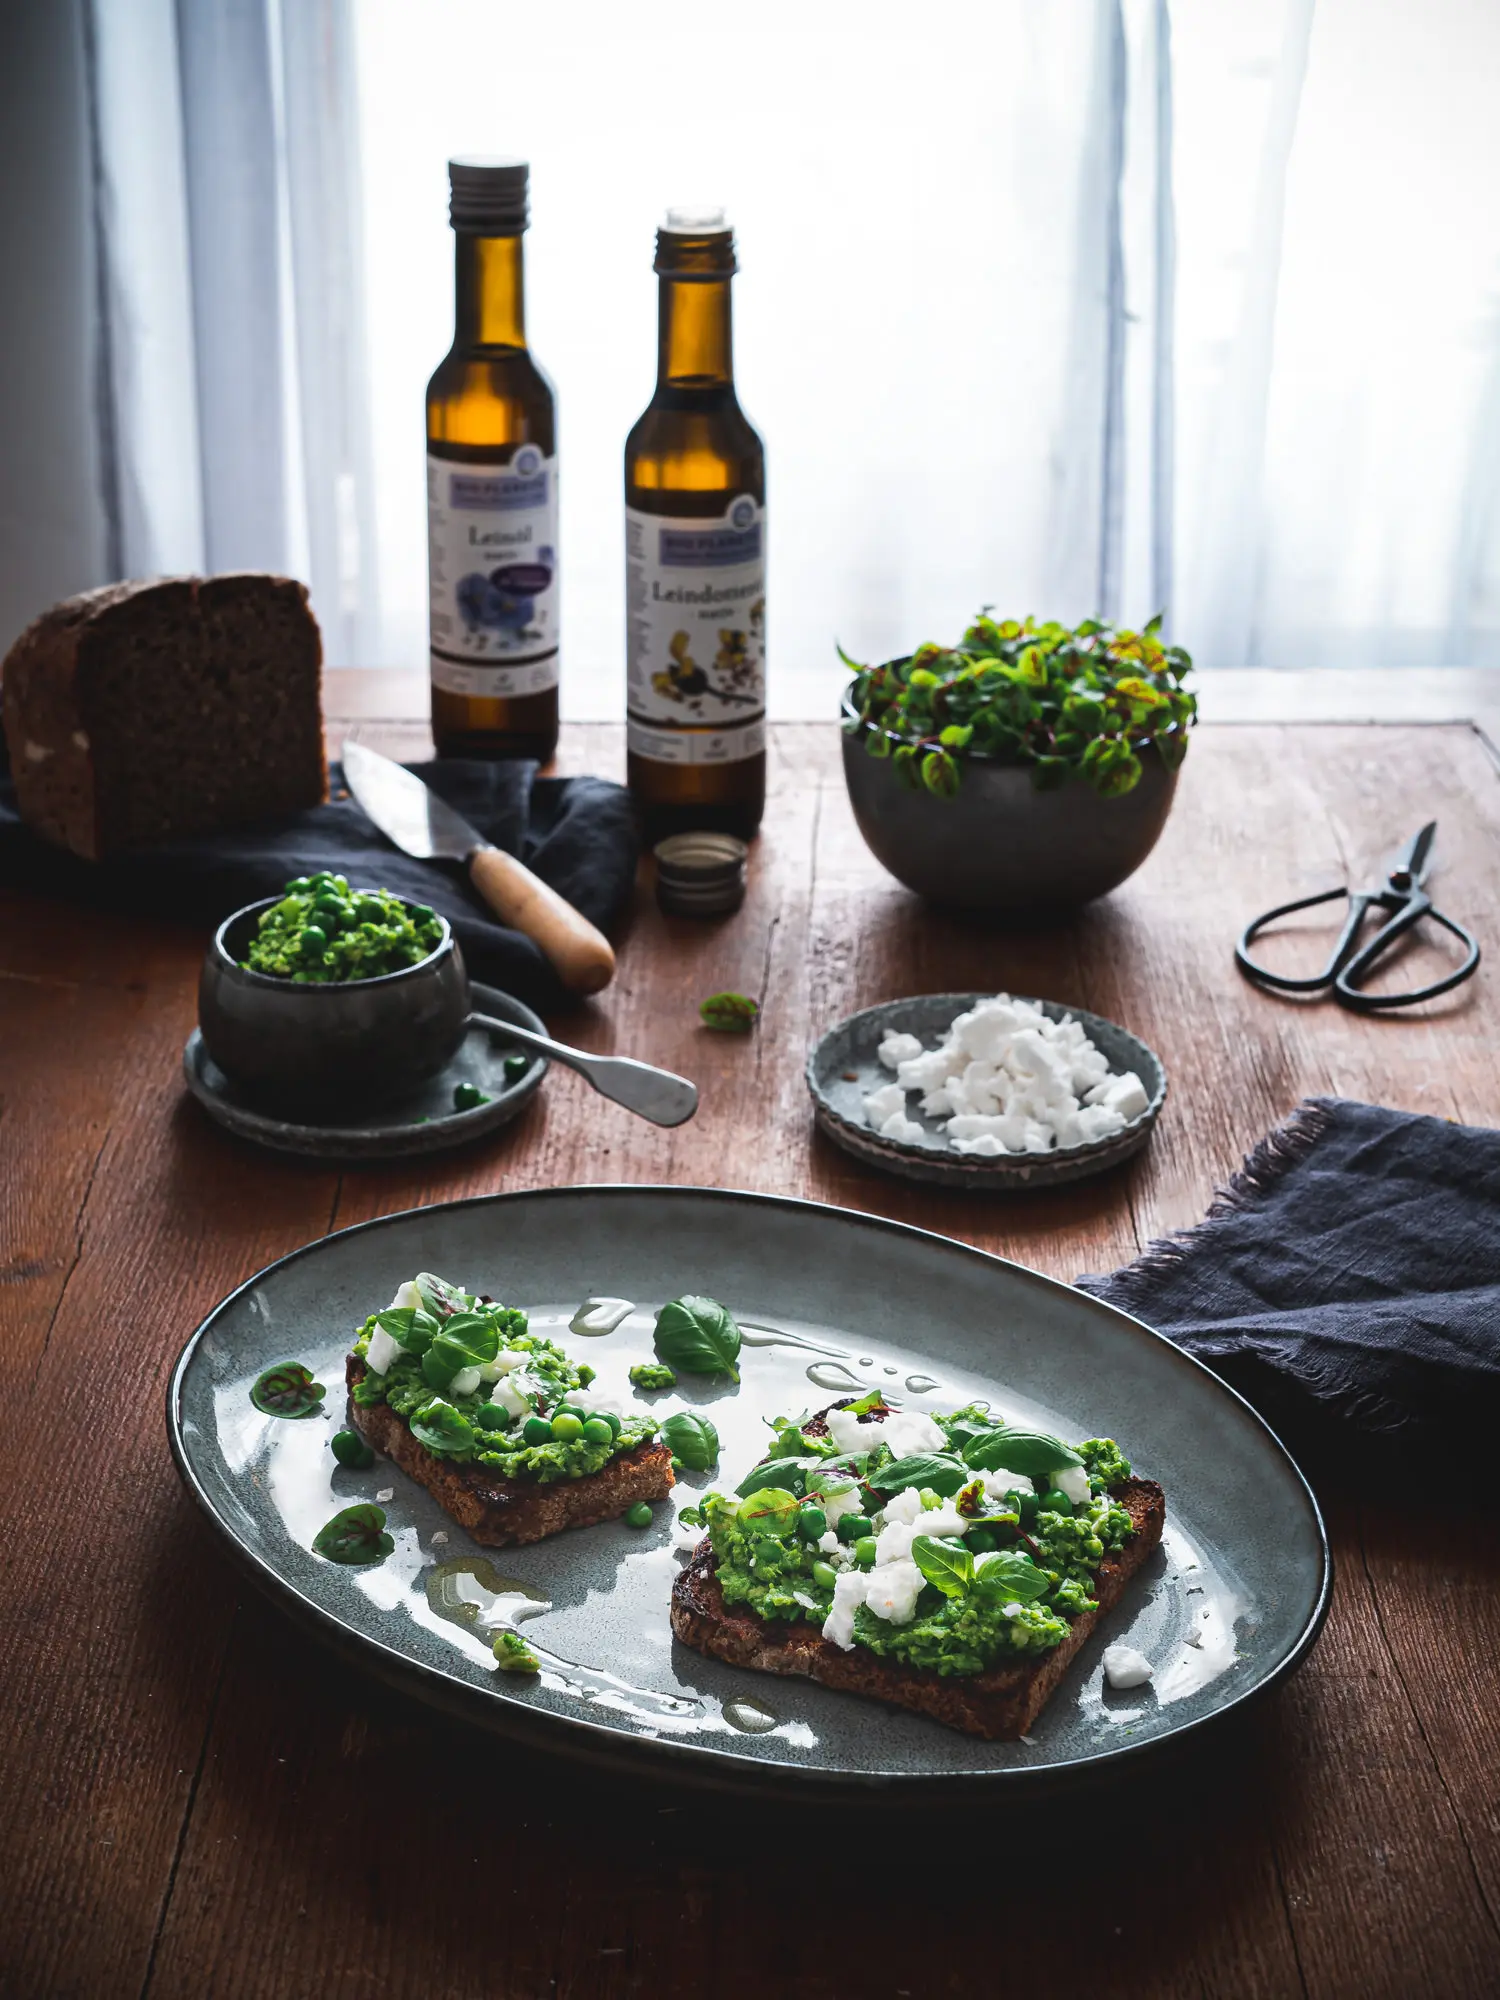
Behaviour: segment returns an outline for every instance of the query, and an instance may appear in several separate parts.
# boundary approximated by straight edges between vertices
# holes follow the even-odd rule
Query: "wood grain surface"
[[[607,1783],[469,1735],[367,1681],[295,1631],[226,1569],[171,1469],[163,1421],[164,1386],[180,1346],[216,1300],[266,1262],[331,1229],[398,1208],[483,1191],[592,1180],[728,1184],[810,1197],[922,1224],[1064,1277],[1110,1268],[1162,1233],[1191,1224],[1248,1148],[1306,1094],[1340,1093],[1479,1124],[1500,1124],[1494,968],[1419,1015],[1372,1019],[1257,994],[1235,975],[1229,946],[1248,914],[1374,866],[1394,840],[1436,814],[1438,901],[1500,950],[1500,787],[1482,739],[1470,728],[1206,726],[1199,730],[1162,846],[1124,890],[1063,924],[1020,931],[974,925],[922,906],[883,875],[858,841],[828,728],[787,724],[774,731],[773,795],[742,912],[708,925],[660,915],[644,879],[612,989],[554,1024],[586,1047],[647,1057],[700,1082],[702,1111],[675,1132],[645,1126],[557,1070],[519,1122],[473,1150],[406,1166],[340,1172],[256,1152],[207,1124],[180,1085],[202,935],[0,896],[0,1994],[18,1995],[568,2000],[993,1995],[1481,1995],[1500,1989],[1500,1526],[1419,1493],[1372,1490],[1329,1458],[1308,1465],[1328,1512],[1338,1576],[1327,1632],[1303,1672],[1190,1763],[1042,1811],[862,1825]],[[1150,1152],[1100,1181],[1015,1199],[913,1188],[861,1167],[815,1134],[800,1070],[809,1040],[850,1010],[921,991],[1003,987],[1079,1004],[1129,1024],[1166,1059],[1172,1089]],[[762,1028],[744,1041],[700,1029],[696,1000],[726,986],[762,997]],[[352,727],[395,755],[424,751],[422,725],[379,720],[377,698],[346,676]],[[566,732],[561,768],[620,772],[619,732],[594,724]]]

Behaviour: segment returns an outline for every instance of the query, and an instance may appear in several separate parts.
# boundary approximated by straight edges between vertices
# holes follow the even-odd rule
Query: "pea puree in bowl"
[[[344,876],[322,873],[293,880],[281,895],[238,910],[221,925],[205,956],[199,987],[199,1026],[208,1055],[241,1094],[284,1115],[353,1111],[407,1097],[443,1069],[462,1042],[471,1008],[468,974],[448,923],[428,906],[409,903],[384,889],[352,889]]]
[[[323,872],[290,880],[282,898],[261,912],[242,968],[299,983],[340,983],[381,977],[419,963],[441,945],[445,928],[430,906],[406,903],[388,889],[352,890],[345,876]]]

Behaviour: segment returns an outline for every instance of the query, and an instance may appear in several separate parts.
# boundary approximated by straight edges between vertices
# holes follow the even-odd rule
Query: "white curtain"
[[[251,567],[289,571],[308,579],[332,664],[378,659],[381,640],[369,460],[369,399],[364,357],[358,143],[350,0],[88,0],[97,202],[105,510],[114,575]]]
[[[856,655],[887,655],[958,630],[977,606],[1142,620],[1159,609],[1204,666],[1500,662],[1500,6],[1462,0],[960,0],[915,13],[904,0],[762,0],[751,16],[674,1],[553,0],[525,20],[476,0],[90,0],[104,311],[103,457],[114,561],[121,572],[263,563],[308,575],[333,661],[420,667],[426,657],[422,387],[451,338],[452,278],[444,163],[450,152],[520,152],[533,162],[527,296],[533,348],[558,385],[562,465],[565,713],[612,717],[622,707],[621,445],[654,379],[653,224],[669,200],[726,200],[741,236],[736,335],[741,398],[767,439],[771,522],[771,701],[781,714],[830,713],[836,636]]]

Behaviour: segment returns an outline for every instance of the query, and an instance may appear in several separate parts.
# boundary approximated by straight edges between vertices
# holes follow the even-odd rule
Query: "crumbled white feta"
[[[1117,1642],[1106,1647],[1103,1658],[1105,1676],[1110,1686],[1119,1689],[1137,1687],[1149,1681],[1155,1673],[1151,1662],[1138,1650],[1123,1642]]]
[[[913,1059],[922,1053],[922,1045],[918,1036],[903,1032],[893,1032],[885,1035],[878,1048],[878,1059],[884,1067],[894,1070],[903,1062]]]
[[[874,1440],[869,1438],[865,1448],[875,1441],[884,1442],[897,1459],[922,1453],[947,1451],[947,1436],[929,1415],[914,1411],[893,1411],[885,1417]]]
[[[481,1365],[481,1377],[485,1382],[490,1383],[526,1364],[532,1357],[529,1350],[502,1349],[498,1351],[494,1360]]]
[[[860,1604],[865,1602],[871,1573],[850,1568],[836,1577],[832,1606],[822,1628],[822,1636],[845,1651],[854,1646],[853,1627],[854,1615]]]
[[[926,1136],[925,1130],[919,1122],[908,1117],[903,1112],[898,1112],[879,1127],[879,1136],[908,1144],[919,1144]]]
[[[402,1282],[391,1302],[391,1309],[405,1309],[420,1310],[424,1309],[419,1288],[414,1280]]]
[[[879,1045],[882,1064],[896,1069],[896,1080],[864,1096],[864,1112],[873,1131],[908,1144],[929,1137],[898,1101],[906,1092],[921,1092],[921,1109],[931,1118],[947,1121],[944,1132],[954,1152],[977,1157],[1046,1152],[1109,1138],[1146,1110],[1149,1096],[1135,1073],[1111,1074],[1106,1059],[1071,1016],[1056,1022],[1034,1003],[998,995],[959,1015],[937,1047],[924,1051],[915,1036],[892,1034]]]
[[[888,1500],[883,1510],[883,1518],[886,1525],[912,1523],[924,1511],[919,1489],[913,1487],[904,1489]]]
[[[871,1612],[893,1625],[909,1624],[914,1617],[916,1602],[926,1580],[915,1562],[907,1558],[880,1565],[865,1573],[867,1580],[865,1600]]]
[[[477,1364],[460,1369],[452,1378],[450,1389],[452,1393],[463,1395],[473,1394],[480,1387],[481,1371]]]
[[[866,1094],[863,1100],[863,1107],[866,1119],[870,1126],[877,1131],[892,1117],[905,1112],[905,1094],[899,1083],[892,1082]]]
[[[879,1440],[874,1426],[863,1422],[852,1410],[835,1408],[827,1411],[826,1422],[828,1433],[841,1453],[861,1452],[871,1449]]]
[[[367,1367],[376,1374],[385,1375],[403,1351],[394,1338],[382,1328],[377,1326],[370,1335],[365,1358]]]
[[[1089,1478],[1086,1468],[1082,1466],[1069,1466],[1057,1470],[1052,1476],[1053,1483],[1075,1506],[1085,1504],[1090,1498]]]
[[[511,1375],[497,1379],[492,1386],[490,1399],[501,1407],[507,1410],[512,1417],[522,1417],[530,1413],[532,1404],[522,1389],[518,1377]]]
[[[863,1505],[858,1486],[852,1482],[848,1487],[837,1492],[814,1495],[816,1505],[824,1512],[831,1531],[836,1530],[838,1523],[845,1515],[862,1513]]]

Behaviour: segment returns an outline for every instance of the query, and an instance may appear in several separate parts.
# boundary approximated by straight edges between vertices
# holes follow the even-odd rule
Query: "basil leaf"
[[[464,1452],[473,1446],[475,1438],[473,1428],[465,1416],[450,1404],[437,1397],[418,1407],[409,1420],[409,1426],[414,1437],[436,1456],[446,1456]]]
[[[499,1348],[499,1332],[493,1320],[474,1314],[456,1314],[443,1323],[434,1338],[433,1347],[441,1345],[448,1351],[461,1357],[455,1364],[455,1372],[458,1367],[480,1365],[494,1360]]]
[[[1034,1601],[1045,1594],[1050,1584],[1049,1576],[1021,1551],[1005,1550],[982,1555],[975,1569],[975,1581],[980,1588],[997,1597],[1002,1604],[1014,1601],[1025,1603]]]
[[[681,1411],[667,1417],[661,1424],[660,1435],[673,1454],[692,1471],[707,1471],[718,1461],[719,1441],[716,1429],[708,1420],[693,1412]]]
[[[958,1598],[965,1595],[974,1579],[975,1569],[973,1554],[962,1542],[944,1537],[918,1536],[913,1540],[911,1552],[913,1559],[926,1580],[932,1583],[947,1597]]]
[[[440,1320],[468,1308],[468,1296],[462,1290],[432,1273],[418,1272],[415,1282],[427,1313]]]
[[[704,1528],[707,1524],[706,1515],[700,1507],[690,1505],[681,1509],[678,1514],[678,1520],[683,1526],[698,1528]]]
[[[315,1381],[308,1369],[303,1364],[286,1362],[264,1370],[249,1391],[253,1405],[264,1414],[285,1419],[303,1419],[317,1414],[326,1394],[325,1386]]]
[[[376,1315],[376,1324],[390,1335],[406,1351],[418,1356],[424,1354],[438,1329],[438,1321],[430,1314],[418,1308],[386,1308]]]
[[[736,1494],[742,1498],[765,1489],[772,1489],[787,1485],[791,1489],[800,1489],[804,1484],[805,1468],[814,1461],[799,1459],[773,1458],[755,1466],[735,1488]]]
[[[749,1532],[781,1537],[792,1534],[800,1503],[796,1494],[784,1488],[769,1487],[761,1489],[742,1502],[737,1517],[739,1524]]]
[[[985,1471],[1009,1470],[1030,1478],[1042,1476],[1064,1467],[1081,1465],[1083,1461],[1079,1454],[1056,1438],[1046,1434],[1004,1428],[991,1432],[965,1449],[964,1455],[969,1465]]]
[[[949,1455],[919,1454],[895,1460],[868,1476],[866,1483],[880,1491],[895,1493],[910,1487],[925,1488],[944,1496],[952,1496],[968,1481],[969,1473],[962,1461]]]
[[[394,1538],[385,1531],[386,1514],[382,1508],[372,1503],[362,1503],[343,1510],[332,1518],[316,1535],[312,1547],[318,1554],[335,1563],[353,1565],[373,1563],[387,1557],[394,1549]]]
[[[655,1350],[662,1360],[684,1372],[711,1375],[726,1374],[737,1384],[741,1378],[735,1364],[742,1344],[739,1328],[727,1310],[715,1300],[700,1295],[686,1295],[665,1305],[657,1315],[655,1330]]]

